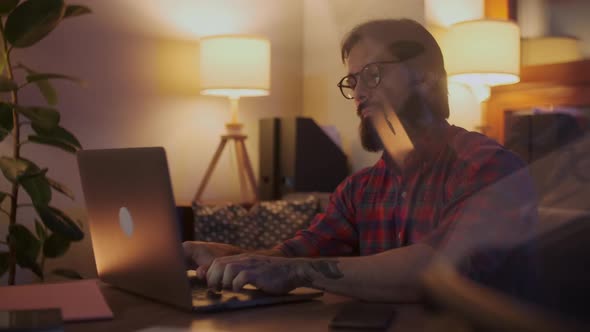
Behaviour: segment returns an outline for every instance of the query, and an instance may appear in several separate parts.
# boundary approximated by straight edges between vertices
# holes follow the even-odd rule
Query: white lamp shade
[[[514,22],[498,20],[474,20],[455,24],[450,27],[445,37],[444,42],[446,67],[449,78],[452,81],[470,85],[486,85],[491,86],[515,83],[519,81],[520,67],[520,39],[519,28]]]
[[[578,39],[571,37],[551,37],[541,37],[526,39],[522,39],[522,65],[526,66],[568,62],[581,60],[583,57],[579,48]]]
[[[206,95],[226,96],[234,98],[269,95],[270,87],[270,43],[267,39],[251,36],[229,35],[202,37],[200,44],[200,76],[201,94]]]

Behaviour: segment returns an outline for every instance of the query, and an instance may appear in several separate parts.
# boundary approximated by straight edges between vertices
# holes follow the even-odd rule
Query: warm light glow
[[[444,39],[445,57],[447,73],[451,81],[472,85],[484,85],[491,86],[515,83],[519,81],[520,65],[520,39],[518,26],[514,22],[498,20],[476,20],[454,24],[448,31]]]
[[[235,98],[257,96],[265,96],[269,94],[270,86],[270,43],[267,39],[251,36],[229,35],[213,36],[202,38],[200,44],[200,78],[201,94],[207,95],[226,96]]]
[[[568,62],[581,60],[583,57],[580,50],[577,38],[569,37],[537,37],[539,38],[522,39],[522,65],[526,66],[547,64]]]
[[[439,26],[433,25],[429,25],[427,28],[441,48],[442,52],[443,52],[443,56],[445,56],[444,51],[445,53],[445,41],[446,35],[448,32],[448,28],[446,28]],[[445,62],[446,64],[446,59]]]
[[[118,32],[121,27],[125,32],[129,30],[149,36],[156,36],[168,39],[194,41],[203,36],[241,33],[255,31],[264,31],[269,21],[277,18],[277,13],[285,8],[284,1],[252,0],[243,1],[227,0],[176,0],[172,1],[154,0],[124,1],[116,0],[93,1],[93,8],[103,16],[107,14],[110,23],[124,25],[115,27]],[[129,13],[133,13],[133,19],[129,19]]]
[[[475,97],[479,102],[482,102],[488,99],[491,95],[491,89],[489,86],[485,85],[471,85],[468,87],[472,90],[471,91]]]
[[[448,27],[458,22],[481,19],[484,17],[484,0],[424,0],[426,20],[430,25],[435,25],[444,27]]]
[[[461,74],[455,74],[449,78],[455,82],[471,85],[485,85],[492,86],[512,84],[519,82],[519,76],[515,74],[503,73],[465,73]]]
[[[480,111],[481,107],[481,101],[477,99],[470,87],[463,84],[457,83],[449,82],[448,86],[449,98],[450,116],[448,120],[450,123],[472,131],[478,129],[482,122],[482,116]]]
[[[230,97],[234,98],[245,97],[268,96],[268,90],[260,89],[203,89],[200,93],[204,95],[219,96]]]

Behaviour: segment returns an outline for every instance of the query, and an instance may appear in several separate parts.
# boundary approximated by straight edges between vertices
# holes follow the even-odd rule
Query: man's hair
[[[341,57],[344,64],[347,60],[353,47],[364,38],[368,38],[381,44],[395,57],[401,60],[406,65],[416,72],[422,73],[424,77],[430,80],[432,85],[428,91],[427,101],[435,116],[441,119],[447,119],[449,115],[448,92],[446,72],[442,52],[434,37],[418,22],[408,19],[385,19],[365,22],[357,26],[348,33],[342,41],[341,50]],[[397,47],[401,44],[407,45],[418,44],[421,48],[421,52],[408,52],[412,56],[407,57],[408,51]]]

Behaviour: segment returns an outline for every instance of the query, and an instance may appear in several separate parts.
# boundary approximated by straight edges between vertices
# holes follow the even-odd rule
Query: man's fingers
[[[207,271],[206,274],[207,281],[209,288],[219,290],[221,285],[224,288],[232,288],[234,280],[238,274],[245,270],[253,270],[268,262],[255,259],[257,258],[243,255],[237,255],[235,256],[229,256],[215,259]]]
[[[234,279],[241,271],[245,269],[246,268],[238,263],[230,263],[225,266],[225,267],[222,280],[222,287],[228,289],[232,287],[232,283]]]
[[[196,274],[199,279],[205,279],[207,275],[207,272],[209,268],[209,265],[201,265],[196,268]]]
[[[221,262],[217,258],[209,268],[206,275],[208,287],[212,289],[219,290],[226,264]]]
[[[242,270],[242,271],[238,273],[236,277],[233,279],[232,286],[232,290],[237,292],[238,291],[242,289],[246,284],[254,282],[255,278],[254,279],[255,273],[248,270]]]

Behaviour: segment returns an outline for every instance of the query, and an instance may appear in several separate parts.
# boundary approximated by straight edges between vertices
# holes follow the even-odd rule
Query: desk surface
[[[331,294],[327,294],[316,300],[305,302],[235,310],[207,314],[184,312],[173,307],[157,303],[113,288],[102,284],[101,289],[115,316],[113,320],[87,322],[67,323],[64,330],[72,332],[79,331],[99,331],[103,332],[134,331],[157,326],[172,328],[180,328],[189,331],[303,331],[307,332],[320,331],[329,331],[329,323],[332,318],[345,303],[352,301],[351,299]],[[423,318],[427,316],[421,306],[416,304],[391,305],[397,308],[397,315],[390,329],[392,331],[422,331],[429,330],[429,321]]]

